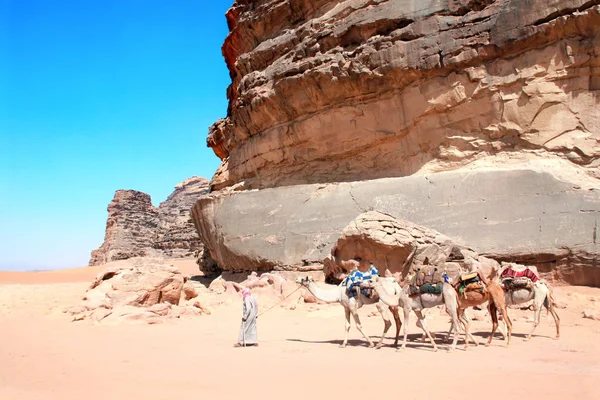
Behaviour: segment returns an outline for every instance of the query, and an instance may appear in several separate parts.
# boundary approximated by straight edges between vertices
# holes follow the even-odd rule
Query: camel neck
[[[377,283],[374,288],[378,295],[380,300],[384,303],[389,306],[398,306],[402,288],[398,294],[391,294],[385,289],[381,283]]]
[[[329,290],[323,289],[317,286],[314,282],[310,282],[307,288],[311,294],[321,301],[328,303],[340,302],[340,291],[336,289],[337,290]]]

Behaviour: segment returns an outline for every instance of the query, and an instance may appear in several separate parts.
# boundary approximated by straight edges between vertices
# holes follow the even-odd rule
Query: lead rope
[[[299,286],[298,288],[286,296],[279,302],[272,306],[266,310],[262,312],[257,315],[257,318],[262,315],[264,314],[273,308],[279,305],[293,294],[302,288],[302,286]]]

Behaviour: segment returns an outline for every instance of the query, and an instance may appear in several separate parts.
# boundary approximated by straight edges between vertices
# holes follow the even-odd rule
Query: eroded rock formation
[[[219,267],[228,270],[319,269],[342,229],[360,213],[373,209],[432,228],[494,258],[534,264],[571,283],[600,285],[598,230],[600,210],[600,0],[339,0],[238,0],[226,14],[230,31],[222,50],[233,81],[228,90],[228,117],[212,125],[207,143],[223,161],[211,183],[214,192],[197,203],[193,211],[195,225]]]
[[[119,324],[125,322],[156,324],[163,322],[165,318],[178,318],[184,315],[192,316],[211,313],[201,303],[198,297],[201,292],[208,290],[201,283],[190,280],[175,267],[148,259],[138,259],[127,266],[110,266],[98,275],[91,284],[80,303],[64,311],[73,316],[74,321],[90,319],[96,323],[111,324]]]
[[[163,202],[157,207],[153,206],[149,195],[135,190],[118,190],[108,207],[108,217],[104,242],[99,249],[92,251],[90,265],[97,265],[116,260],[122,260],[140,256],[175,258],[193,256],[201,249],[202,245],[190,217],[190,211],[192,206],[199,197],[207,193],[209,183],[205,178],[193,177],[175,186],[175,191]]]

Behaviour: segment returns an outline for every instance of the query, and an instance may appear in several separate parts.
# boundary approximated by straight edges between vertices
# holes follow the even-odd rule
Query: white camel
[[[364,305],[368,305],[375,304],[384,322],[384,329],[376,348],[382,348],[385,335],[391,326],[391,323],[387,309],[392,312],[396,325],[396,335],[394,344],[396,347],[399,339],[399,334],[402,323],[399,318],[397,305],[393,306],[385,305],[374,292],[372,297],[367,297],[361,293],[354,297],[347,296],[347,289],[345,285],[341,284],[337,286],[332,290],[324,289],[316,285],[312,279],[308,277],[302,278],[300,277],[295,281],[307,288],[309,292],[319,300],[328,303],[339,303],[344,307],[345,313],[345,337],[343,342],[339,347],[346,347],[348,340],[348,336],[351,325],[350,315],[352,316],[359,331],[368,342],[370,348],[375,345],[368,336],[363,331],[357,311]],[[385,278],[382,283],[387,286]]]
[[[454,332],[452,346],[447,350],[452,351],[455,349],[458,337],[460,331],[458,326],[459,320],[457,312],[458,305],[457,294],[453,287],[447,283],[443,282],[442,293],[436,294],[428,293],[422,294],[412,297],[409,294],[409,287],[401,288],[399,284],[395,281],[386,287],[382,284],[382,280],[375,277],[374,279],[361,283],[361,287],[371,288],[374,289],[383,303],[389,306],[398,306],[403,308],[404,314],[404,334],[402,348],[397,350],[404,350],[407,342],[408,326],[410,311],[414,311],[418,319],[417,324],[424,332],[430,340],[436,352],[439,349],[427,328],[422,310],[444,304],[451,318],[452,329]]]
[[[560,339],[560,319],[554,308],[553,300],[551,290],[541,279],[535,282],[530,290],[526,288],[514,290],[510,290],[505,292],[506,305],[519,305],[533,300],[534,319],[533,328],[524,340],[526,341],[530,340],[535,330],[539,324],[542,310],[544,306],[552,315],[554,319],[556,327],[556,339]],[[498,274],[499,277],[503,269],[502,267]]]

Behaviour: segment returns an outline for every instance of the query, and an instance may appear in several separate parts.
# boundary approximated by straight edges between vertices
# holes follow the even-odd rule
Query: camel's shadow
[[[421,348],[433,350],[430,342],[426,341],[424,342],[420,340],[421,336],[420,334],[409,334],[407,337],[407,348],[412,348],[419,349]],[[334,345],[338,347],[343,343],[343,339],[325,340],[314,340],[292,339],[285,339],[289,342],[312,344],[319,344]],[[368,342],[363,339],[349,339],[347,343],[347,347],[363,347],[368,348]],[[391,348],[399,348],[402,342],[402,337],[400,337],[399,346],[393,345],[394,337],[386,337],[382,347]],[[440,339],[434,336],[437,346],[446,344]],[[370,336],[371,340],[375,343],[379,340],[379,336]]]
[[[487,339],[489,335],[490,332],[480,331],[476,331],[478,332],[471,332],[473,336],[477,336],[478,337]],[[512,332],[510,337],[517,338],[525,338],[529,335],[528,334],[522,333],[518,333]],[[545,335],[540,335],[534,334],[531,339],[538,338],[540,338],[553,339],[553,337]],[[492,337],[495,339],[502,339],[503,337],[500,332],[495,332],[494,336]]]

